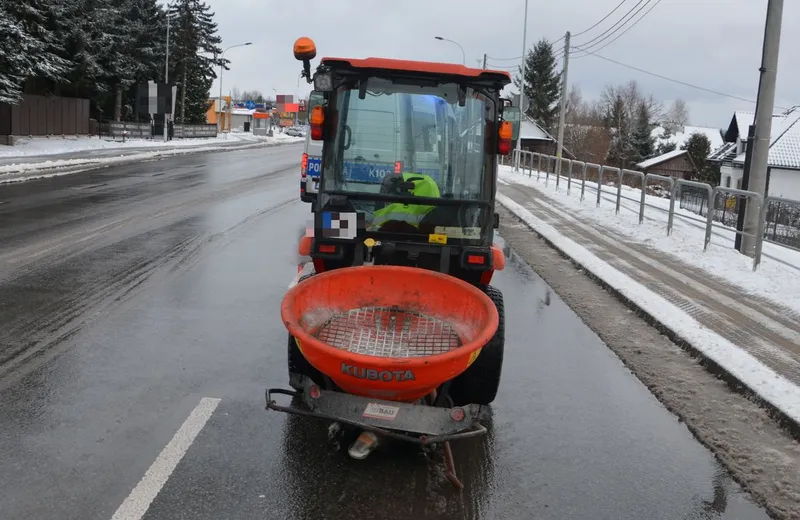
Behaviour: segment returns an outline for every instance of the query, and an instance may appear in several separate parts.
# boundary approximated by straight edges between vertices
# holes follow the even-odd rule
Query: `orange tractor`
[[[511,81],[508,73],[447,64],[372,58],[362,59],[323,58],[312,77],[310,61],[317,56],[313,41],[301,37],[294,45],[294,56],[303,63],[303,74],[321,100],[309,114],[311,138],[322,143],[319,191],[313,205],[314,226],[300,242],[299,254],[311,258],[282,302],[281,315],[288,332],[288,367],[291,389],[267,389],[267,409],[320,418],[362,430],[349,455],[361,460],[384,438],[444,447],[448,478],[458,487],[448,441],[483,435],[487,431],[481,423],[498,392],[502,369],[504,342],[503,294],[490,285],[494,271],[504,269],[504,254],[492,241],[500,220],[494,208],[499,155],[509,154],[519,131],[520,112],[500,93]],[[281,394],[295,398],[283,406],[274,399]]]

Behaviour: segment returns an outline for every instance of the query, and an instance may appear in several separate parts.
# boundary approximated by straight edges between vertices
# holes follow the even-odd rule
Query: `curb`
[[[149,153],[141,151],[127,155],[117,156],[118,161],[110,162],[98,162],[98,159],[87,159],[83,162],[58,166],[45,166],[0,173],[0,185],[40,178],[57,174],[64,175],[109,167],[124,165],[136,162],[154,161],[178,156],[205,153],[212,153],[229,152],[262,147],[276,147],[302,143],[299,141],[295,143],[249,143],[236,146],[204,147],[200,145],[196,147],[201,149],[193,150],[192,147],[173,148],[153,156],[141,157],[141,155]]]
[[[589,278],[615,297],[647,323],[655,328],[672,342],[695,358],[710,373],[725,382],[730,389],[755,403],[767,411],[770,417],[774,420],[796,440],[800,443],[800,423],[771,403],[764,399],[741,380],[717,362],[707,357],[689,341],[666,325],[653,314],[647,311],[616,288],[566,253],[524,220],[514,213],[514,211],[498,200],[497,202],[518,222],[533,232],[551,248],[561,256],[569,261]]]

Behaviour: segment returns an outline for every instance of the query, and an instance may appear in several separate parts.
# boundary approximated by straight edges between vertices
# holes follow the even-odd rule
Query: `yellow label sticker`
[[[430,234],[429,237],[429,243],[442,244],[447,244],[447,235],[441,234]]]
[[[480,354],[482,349],[477,349],[477,350],[471,353],[468,362],[467,367],[471,366],[478,357]]]

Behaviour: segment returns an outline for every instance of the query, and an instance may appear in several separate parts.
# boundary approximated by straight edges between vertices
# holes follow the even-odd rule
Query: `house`
[[[639,170],[646,174],[650,173],[665,176],[681,179],[691,179],[698,170],[688,151],[678,149],[647,160],[636,165]]]
[[[519,137],[521,140],[521,149],[546,155],[557,156],[557,139],[550,134],[528,116],[523,115],[520,126]],[[564,147],[563,152],[563,158],[574,160],[576,158],[574,154]],[[516,148],[516,141],[513,146]]]
[[[791,199],[800,200],[800,110],[796,107],[782,114],[773,116],[767,176],[767,195]],[[748,141],[748,128],[754,121],[755,114],[751,112],[740,112],[736,111],[724,136],[726,145],[713,153],[708,159],[720,165],[721,177],[721,184],[726,187],[741,188]]]

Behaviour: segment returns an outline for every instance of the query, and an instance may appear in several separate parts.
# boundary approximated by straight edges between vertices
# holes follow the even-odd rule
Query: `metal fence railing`
[[[757,269],[763,256],[779,259],[763,253],[763,242],[768,242],[800,252],[800,201],[769,196],[764,199],[759,193],[658,175],[571,160],[532,152],[514,150],[510,160],[503,159],[503,164],[509,162],[515,169],[532,176],[535,171],[538,180],[544,177],[547,184],[555,171],[556,161],[562,160],[561,175],[555,178],[557,192],[561,185],[561,177],[565,177],[568,195],[574,183],[580,181],[581,201],[585,198],[587,179],[597,183],[597,187],[588,186],[597,192],[596,206],[605,198],[614,202],[616,213],[620,212],[622,199],[638,203],[639,224],[644,222],[646,207],[668,213],[667,234],[671,234],[675,217],[695,222],[703,226],[705,230],[704,251],[712,240],[713,228],[719,228],[734,233],[754,237],[756,243],[753,262],[753,270]],[[759,225],[755,234],[736,230],[741,201],[745,200],[759,208]],[[647,194],[669,199],[669,209],[647,203]],[[624,194],[623,186],[641,190],[640,196],[635,199]],[[701,219],[675,212],[676,206],[705,218]]]
[[[107,137],[124,140],[129,139],[161,139],[163,135],[163,123],[153,124],[149,122],[104,121],[97,124],[97,137]],[[170,124],[170,138],[181,139],[212,138],[217,136],[217,125],[213,124]]]

